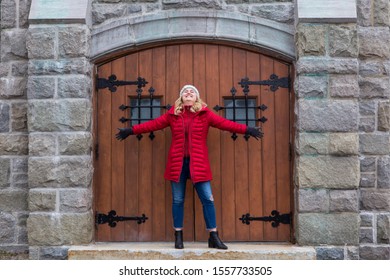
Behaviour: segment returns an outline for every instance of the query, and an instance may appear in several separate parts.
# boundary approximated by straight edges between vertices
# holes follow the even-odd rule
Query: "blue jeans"
[[[171,181],[172,191],[172,211],[174,228],[183,228],[184,212],[184,205],[186,186],[187,179],[191,178],[190,177],[190,171],[189,166],[190,158],[184,158],[182,170],[179,182]],[[197,182],[194,186],[201,201],[203,208],[203,213],[206,225],[208,230],[216,228],[216,215],[213,197],[211,188],[210,181],[205,181],[203,182]]]

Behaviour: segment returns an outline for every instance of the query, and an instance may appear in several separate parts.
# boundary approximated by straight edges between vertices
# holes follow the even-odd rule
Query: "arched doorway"
[[[243,214],[249,213],[254,217],[269,216],[274,209],[282,214],[292,212],[291,194],[291,117],[292,109],[290,88],[280,88],[274,92],[267,86],[252,86],[249,94],[254,106],[266,105],[266,110],[252,110],[256,119],[264,117],[268,119],[261,125],[265,134],[261,142],[254,139],[245,140],[241,135],[234,141],[229,133],[210,128],[208,144],[213,177],[212,183],[217,212],[217,222],[221,237],[227,241],[290,241],[291,225],[283,224],[273,228],[270,222],[252,222],[249,226],[242,223],[239,219]],[[94,196],[95,212],[106,213],[113,209],[121,216],[138,216],[145,213],[148,218],[147,223],[139,224],[133,221],[120,222],[113,228],[105,224],[97,226],[95,241],[165,241],[172,240],[171,201],[170,184],[164,180],[163,175],[170,139],[169,129],[154,132],[153,141],[146,135],[140,140],[134,136],[120,142],[115,139],[116,128],[130,126],[132,116],[129,109],[118,109],[122,104],[130,105],[137,95],[136,86],[120,86],[113,94],[107,89],[101,89],[96,92],[95,121],[95,136],[96,148],[94,182]],[[231,100],[231,87],[236,87],[238,96],[243,96],[241,87],[237,84],[243,77],[248,77],[252,80],[268,80],[272,74],[287,78],[292,70],[289,64],[254,51],[222,44],[192,43],[179,43],[149,48],[127,54],[98,66],[98,76],[107,78],[115,73],[117,80],[127,81],[142,77],[149,81],[142,93],[146,96],[151,85],[155,90],[154,97],[160,105],[173,104],[181,87],[186,84],[194,84],[199,90],[202,98],[211,108],[216,105],[227,106]],[[186,200],[185,231],[185,240],[201,241],[207,238],[200,203],[188,181]],[[123,116],[128,120],[124,124],[119,121]],[[163,107],[157,114],[166,113]],[[223,110],[215,113],[225,116]]]

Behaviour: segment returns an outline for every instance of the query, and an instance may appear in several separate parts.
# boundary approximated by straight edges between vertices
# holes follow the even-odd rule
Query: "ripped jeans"
[[[172,191],[172,206],[173,224],[174,228],[183,228],[184,212],[184,206],[186,186],[187,179],[191,178],[190,177],[189,163],[190,159],[185,157],[183,161],[183,166],[179,182],[171,181]],[[194,186],[203,206],[203,213],[206,225],[207,230],[216,228],[216,214],[212,192],[211,188],[210,181],[206,181],[202,182],[197,182]]]

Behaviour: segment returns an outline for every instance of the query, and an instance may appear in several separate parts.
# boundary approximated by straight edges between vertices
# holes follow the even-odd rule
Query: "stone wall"
[[[27,89],[26,91],[28,61],[26,45],[26,37],[28,25],[28,14],[31,0],[2,0],[0,7],[0,24],[1,28],[0,47],[0,259],[7,258],[26,258],[28,253],[28,243],[26,225],[28,214],[27,198],[28,194],[27,172],[28,150],[27,105]]]
[[[390,230],[389,221],[390,200],[389,155],[390,150],[389,131],[389,99],[390,95],[389,80],[389,1],[373,0],[357,0],[358,22],[328,23],[314,19],[299,23],[297,27],[297,71],[296,86],[297,104],[296,108],[297,128],[296,150],[297,154],[296,171],[297,240],[299,245],[314,245],[317,250],[317,259],[390,259],[389,234]]]

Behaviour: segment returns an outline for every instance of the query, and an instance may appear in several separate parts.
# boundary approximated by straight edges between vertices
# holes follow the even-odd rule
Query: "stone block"
[[[8,190],[0,190],[0,212],[25,211],[28,209],[27,204],[27,198],[28,192],[25,190],[12,190],[6,189]]]
[[[359,132],[364,132],[368,133],[376,131],[375,130],[376,125],[375,120],[376,122],[375,117],[361,117],[359,120]]]
[[[67,245],[88,244],[92,241],[93,229],[93,222],[92,213],[88,212],[87,213],[77,214],[61,214],[55,213],[51,214],[35,213],[31,213],[27,221],[27,227],[29,235],[29,245],[34,246],[56,246]]]
[[[27,41],[26,41],[28,53],[28,57],[31,59],[54,59],[56,51],[55,43],[56,37],[56,32],[54,28],[42,28],[29,28],[29,32],[27,34]]]
[[[378,179],[377,184],[378,188],[390,188],[390,157],[388,156],[383,156],[385,157],[380,157],[378,158],[377,169],[377,173]]]
[[[298,100],[298,131],[321,132],[353,132],[358,130],[358,103],[354,101],[346,100],[329,101],[317,100]]]
[[[373,229],[371,228],[362,228],[360,229],[359,242],[360,244],[367,243],[373,243]]]
[[[330,75],[330,86],[329,90],[330,94],[331,97],[350,98],[355,98],[359,96],[359,91],[358,76],[356,75]]]
[[[325,55],[325,42],[327,27],[323,25],[302,24],[298,26],[297,39],[297,50],[299,56],[321,56]]]
[[[359,249],[360,260],[390,260],[390,246],[386,246],[366,245],[361,245]]]
[[[297,63],[297,74],[312,73],[317,73],[346,74],[356,74],[358,71],[358,60],[350,58],[338,58],[316,57],[301,57]]]
[[[2,41],[1,56],[1,61],[4,62],[23,59],[27,58],[26,39],[26,30],[22,29],[11,29],[13,30],[2,31],[1,34]]]
[[[297,143],[296,148],[297,146],[297,153],[301,155],[324,155],[328,154],[328,148],[329,138],[328,134],[320,133],[299,133],[298,136]]]
[[[388,214],[381,214],[377,216],[377,243],[380,244],[390,244],[390,215]]]
[[[361,213],[360,216],[360,226],[363,227],[372,227],[373,225],[373,223],[374,215],[370,213]]]
[[[64,131],[83,131],[89,129],[91,120],[91,105],[90,101],[83,99],[76,100],[62,100],[58,101],[50,100],[35,100],[29,102],[28,121],[28,125],[30,132],[41,131],[41,132]]]
[[[251,15],[258,17],[267,19],[278,22],[287,23],[293,23],[294,21],[294,7],[293,3],[281,3],[277,5],[271,3],[269,4],[255,5],[251,7]]]
[[[359,186],[360,170],[358,157],[346,157],[318,156],[315,157],[311,156],[300,156],[297,161],[298,165],[296,170],[297,178],[297,182],[300,188],[311,188],[315,187],[328,188],[356,188]]]
[[[0,244],[4,244],[15,243],[16,230],[17,230],[16,218],[12,215],[11,214],[0,211]]]
[[[56,78],[52,77],[41,77],[31,76],[28,78],[27,87],[27,93],[28,99],[41,99],[54,98]]]
[[[39,250],[39,260],[67,260],[68,254],[68,250],[69,248],[65,246],[56,246],[54,247],[40,247]]]
[[[387,132],[390,131],[390,102],[386,101],[388,102],[379,102],[378,105],[378,130]]]
[[[330,190],[329,196],[330,198],[329,210],[332,212],[358,212],[359,208],[358,198],[358,194],[356,190]]]
[[[376,114],[376,102],[371,100],[361,100],[359,103],[359,113],[364,116],[375,116]]]
[[[390,47],[388,43],[386,43],[390,41],[390,33],[387,27],[362,27],[358,29],[359,45],[359,56],[362,58],[379,58],[388,59],[390,56]]]
[[[12,61],[11,66],[12,64],[11,70],[12,76],[17,77],[26,77],[28,74],[28,62],[25,60],[21,61]]]
[[[298,211],[301,212],[328,212],[329,210],[329,195],[327,190],[325,189],[299,189],[298,192]]]
[[[11,178],[13,187],[15,188],[22,189],[28,189],[28,181],[27,174],[12,174]]]
[[[328,76],[326,75],[300,75],[298,79],[298,88],[297,92],[299,98],[320,98],[327,97],[328,87]]]
[[[25,102],[19,102],[17,103],[15,102],[11,104],[11,127],[13,132],[26,132],[27,130],[27,103]]]
[[[28,135],[14,134],[0,134],[0,155],[28,155]]]
[[[65,134],[59,135],[58,139],[59,149],[59,153],[63,155],[87,155],[91,153],[92,137],[90,133],[77,133],[75,134]]]
[[[162,8],[165,9],[178,9],[195,8],[199,8],[216,9],[218,10],[223,9],[222,8],[223,1],[219,0],[199,0],[195,1],[179,0],[162,0]]]
[[[122,17],[126,15],[126,5],[120,4],[113,5],[105,4],[93,4],[92,7],[92,21],[93,25],[102,23],[107,20],[113,18],[118,18]]]
[[[60,28],[58,32],[58,47],[59,57],[63,58],[72,57],[77,57],[88,56],[88,36],[89,34],[88,27],[83,25],[84,26],[76,26]]]
[[[0,78],[0,98],[8,99],[12,99],[24,97],[26,96],[26,88],[27,80],[26,78],[14,77],[2,77],[4,78]]]
[[[359,260],[359,247],[355,246],[349,246],[346,248],[347,254],[345,259],[348,260]]]
[[[343,260],[344,258],[344,248],[332,247],[318,247],[317,249],[316,247],[316,252],[317,260]]]
[[[390,97],[390,82],[388,77],[384,76],[385,77],[360,77],[359,80],[360,93],[360,97],[365,98],[386,98]]]
[[[3,132],[9,132],[10,130],[10,107],[7,103],[1,102],[0,103],[0,133]]]
[[[45,157],[41,158],[35,157],[29,157],[29,168],[28,175],[30,188],[55,187],[65,188],[68,187],[78,187],[85,188],[90,186],[92,175],[92,161],[90,157],[63,157],[65,158],[57,157],[51,158]]]
[[[390,208],[390,193],[389,189],[378,189],[380,190],[372,189],[363,189],[361,190],[360,199],[360,209],[362,210],[373,211],[388,211]]]
[[[63,76],[58,78],[58,96],[62,98],[90,98],[92,90],[91,82],[91,78],[83,75],[79,75],[75,76],[73,75],[69,77]]]
[[[10,183],[10,170],[11,164],[10,159],[6,158],[1,158],[0,156],[0,189],[9,187]]]
[[[37,189],[33,189],[29,191],[28,201],[29,209],[31,212],[38,211],[55,211],[56,209],[56,190]]]
[[[89,61],[85,58],[67,58],[69,59],[51,60],[29,60],[29,75],[31,76],[38,75],[36,76],[51,75],[74,74],[90,75],[92,67]]]
[[[357,31],[355,23],[350,25],[330,25],[329,30],[329,50],[330,56],[339,57],[358,57]]]
[[[10,70],[11,66],[12,66],[10,62],[0,62],[0,77],[5,77],[9,75]]]
[[[90,189],[68,189],[66,190],[62,190],[58,193],[60,193],[60,212],[74,212],[72,213],[84,212],[89,211],[91,208],[92,196]]]
[[[359,60],[359,75],[364,76],[379,76],[388,75],[388,72],[386,68],[386,61],[379,60],[375,59],[367,59],[363,60]]]
[[[375,172],[376,170],[376,157],[366,157],[362,156],[364,157],[360,157],[360,168],[361,172]]]
[[[14,157],[11,162],[12,162],[12,172],[17,173],[27,173],[28,168],[27,165],[27,157]]]
[[[326,244],[341,245],[357,245],[359,241],[359,215],[356,213],[323,214],[318,213],[304,213],[298,214],[297,227],[297,241],[300,246],[305,246]]]
[[[386,155],[390,153],[390,137],[389,135],[379,134],[360,134],[359,137],[360,152],[364,154],[373,155]]]
[[[16,26],[16,20],[17,16],[16,1],[12,0],[2,0],[0,3],[1,4],[0,11],[1,27],[2,29],[9,28],[15,28]]]
[[[50,134],[39,134],[33,133],[29,135],[29,155],[32,156],[52,156],[56,155],[57,146],[56,142],[56,138],[54,135]]]
[[[359,138],[358,134],[354,133],[331,133],[329,136],[329,153],[331,154],[343,156],[348,155],[358,155],[359,147]]]
[[[19,0],[19,28],[28,28],[28,18],[32,1],[30,0]]]
[[[361,173],[360,184],[358,185],[362,188],[375,188],[376,186],[376,174],[374,173]]]
[[[390,2],[387,0],[374,0],[373,11],[373,17],[374,25],[377,26],[389,26],[390,24]]]
[[[372,25],[371,20],[372,11],[372,7],[371,2],[372,4],[372,0],[357,0],[356,4],[358,19],[357,17],[357,22],[359,26],[366,26],[364,27],[370,26]]]

